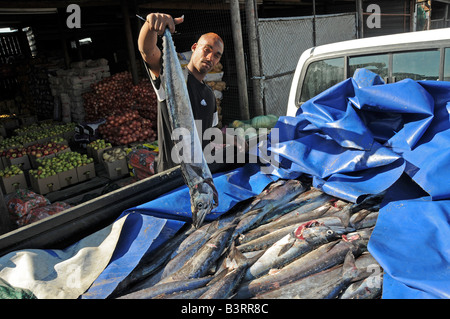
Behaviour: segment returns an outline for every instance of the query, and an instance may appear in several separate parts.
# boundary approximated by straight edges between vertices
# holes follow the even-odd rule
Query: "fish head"
[[[305,228],[302,232],[301,237],[296,236],[298,237],[297,238],[306,240],[307,241],[313,241],[328,242],[339,238],[340,237],[339,233],[335,231],[331,228],[327,226],[316,223],[314,225],[314,223]]]
[[[206,180],[192,187],[191,194],[191,207],[193,223],[196,228],[199,228],[202,224],[207,214],[218,205],[218,193],[212,181]]]

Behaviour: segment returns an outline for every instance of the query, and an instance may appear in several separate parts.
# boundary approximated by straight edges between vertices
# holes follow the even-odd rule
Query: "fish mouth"
[[[193,214],[192,218],[192,222],[195,228],[198,229],[203,223],[206,216],[209,211],[208,209],[201,209]]]

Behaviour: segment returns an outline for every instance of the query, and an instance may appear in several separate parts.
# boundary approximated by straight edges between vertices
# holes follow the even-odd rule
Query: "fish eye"
[[[328,235],[332,235],[334,232],[331,230],[327,230],[326,234]]]
[[[202,202],[198,202],[197,204],[197,208],[200,209],[204,208],[203,207],[203,203]]]

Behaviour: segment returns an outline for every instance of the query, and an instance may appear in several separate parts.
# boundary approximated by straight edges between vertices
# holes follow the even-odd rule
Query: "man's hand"
[[[175,32],[175,25],[182,23],[184,21],[184,17],[177,18],[173,19],[170,15],[161,13],[152,13],[146,16],[146,22],[141,28],[138,40],[138,48],[144,60],[148,65],[152,73],[155,78],[159,76],[161,68],[161,52],[157,45],[158,35],[162,35],[167,27],[172,33]]]
[[[184,16],[177,18],[172,18],[172,16],[168,14],[160,13],[150,13],[146,18],[146,22],[148,23],[149,31],[153,31],[157,33],[159,35],[163,35],[164,32],[166,28],[169,28],[170,32],[173,33],[175,32],[175,25],[182,23],[184,20]]]

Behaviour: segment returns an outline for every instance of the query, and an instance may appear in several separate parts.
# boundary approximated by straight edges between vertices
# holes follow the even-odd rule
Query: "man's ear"
[[[195,43],[191,46],[191,50],[194,51],[196,49],[197,45],[197,43]]]

